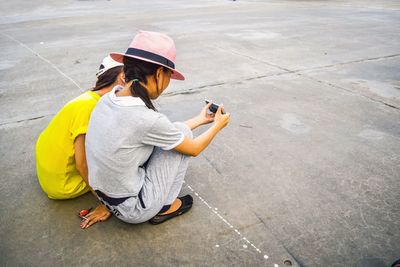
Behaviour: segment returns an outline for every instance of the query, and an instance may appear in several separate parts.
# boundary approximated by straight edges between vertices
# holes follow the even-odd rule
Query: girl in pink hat
[[[122,69],[123,64],[115,61],[109,56],[104,59],[96,75],[98,79],[95,86],[92,90],[86,92],[67,103],[55,116],[46,128],[40,135],[36,144],[36,158],[37,174],[40,186],[50,199],[69,199],[77,197],[89,191],[87,176],[87,167],[85,151],[85,136],[91,112],[101,96],[110,91],[116,85],[125,85]],[[90,215],[98,220],[105,220],[110,216],[110,212],[106,209],[104,205],[99,205]]]
[[[116,87],[99,101],[92,114],[86,137],[86,152],[89,174],[89,183],[102,203],[118,218],[129,223],[141,223],[147,221],[153,224],[158,224],[189,211],[194,199],[189,195],[178,197],[188,165],[189,156],[197,156],[208,146],[217,133],[227,125],[231,114],[222,114],[220,106],[215,115],[208,112],[210,105],[205,106],[197,116],[184,122],[173,123],[164,115],[156,111],[152,100],[158,98],[168,86],[171,78],[183,81],[184,77],[175,67],[175,45],[171,38],[162,33],[140,31],[134,38],[125,54],[112,53],[111,57],[124,64],[125,86]],[[192,137],[192,130],[202,125],[212,123],[208,130],[196,138]],[[89,215],[80,227],[87,228],[98,220]]]

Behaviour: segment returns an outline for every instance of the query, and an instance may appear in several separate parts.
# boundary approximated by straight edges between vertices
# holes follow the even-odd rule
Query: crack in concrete
[[[215,87],[223,85],[230,85],[242,83],[245,81],[250,81],[264,78],[273,77],[290,74],[292,74],[293,73],[283,72],[279,72],[281,73],[269,74],[261,75],[252,77],[244,78],[243,78],[239,80],[234,80],[216,83],[203,85],[190,88],[177,91],[163,94],[162,96],[167,97],[179,95],[199,93],[209,88]]]
[[[277,237],[272,230],[260,216],[255,212],[253,212],[253,213],[260,222],[259,224],[262,224],[271,234],[279,244],[283,247],[290,257],[294,260],[296,264],[300,267],[304,266],[304,263],[298,259],[298,257],[293,254],[283,243],[282,240]]]
[[[295,73],[309,71],[317,70],[321,69],[330,68],[337,66],[347,65],[351,64],[360,63],[371,61],[375,61],[385,59],[391,58],[400,57],[400,53],[382,56],[361,59],[336,63],[337,64],[330,64],[321,66],[302,69],[298,69],[292,70],[285,67],[280,66],[280,65],[256,58],[242,53],[217,46],[214,45],[213,47],[226,51],[230,52],[232,54],[238,55],[252,60],[255,61],[283,70],[289,73]]]
[[[299,259],[299,258],[290,251],[286,246],[282,244],[282,246],[289,255],[295,260],[299,267],[301,267],[305,266],[304,262],[300,260]]]
[[[202,91],[207,88],[214,87],[226,84],[229,82],[218,82],[220,83],[216,83],[205,85],[199,86],[186,89],[173,92],[163,94],[163,96],[167,97],[170,96],[189,94],[193,94],[198,93]]]
[[[399,57],[400,57],[400,54],[391,54],[393,55],[388,55],[384,56],[369,58],[362,59],[351,61],[345,62],[341,62],[336,64],[332,64],[315,67],[309,68],[304,69],[294,70],[294,72],[299,72],[312,71],[321,69],[330,68],[338,66],[348,65],[357,63],[361,63],[371,61],[376,61],[384,59]]]
[[[303,74],[299,74],[297,75],[303,76],[309,79],[316,81],[320,83],[323,83],[331,87],[333,87],[341,90],[346,91],[359,96],[362,97],[363,97],[371,101],[382,104],[394,109],[399,110],[400,110],[400,107],[398,107],[389,103],[385,102],[385,101],[373,98],[353,90],[343,87],[327,81],[322,80]]]
[[[378,60],[390,58],[399,57],[400,54],[395,54],[378,57],[369,58],[334,64],[305,69],[293,70],[263,60],[231,50],[224,49],[222,50],[253,60],[273,67],[284,71],[280,73],[262,75],[246,78],[236,81],[231,81],[214,83],[190,88],[174,92],[164,94],[165,97],[172,96],[198,93],[206,89],[223,85],[241,83],[245,81],[250,81],[259,79],[291,74],[296,74],[327,85],[336,88],[350,92],[366,98],[374,102],[383,104],[400,111],[400,107],[398,107],[381,100],[375,99],[347,88],[322,80],[312,77],[300,72],[308,72],[332,67]],[[47,63],[63,76],[69,80],[82,91],[82,89],[74,80],[64,73],[56,66],[38,53],[20,41],[7,34],[0,32],[0,34],[16,42],[37,56],[42,60]],[[3,126],[15,123],[20,123],[43,118],[54,114],[48,114],[40,116],[2,123],[0,123],[0,126]],[[216,167],[212,165],[211,161],[205,157],[208,162],[215,168],[218,173],[221,173]],[[213,46],[219,49],[223,49],[218,46]]]
[[[0,127],[2,126],[6,126],[11,124],[24,123],[22,122],[32,121],[44,118],[49,116],[53,116],[57,113],[53,113],[49,114],[39,115],[32,117],[31,117],[20,119],[14,121],[0,122]]]
[[[352,93],[365,98],[371,101],[385,105],[396,110],[400,110],[400,107],[390,104],[378,99],[375,99],[366,95],[359,93],[356,91],[337,85],[327,81],[321,80],[305,74],[299,73],[293,71],[288,72],[284,72],[272,74],[261,75],[247,78],[235,81],[231,81],[216,83],[194,87],[174,92],[164,94],[163,97],[169,97],[178,95],[182,95],[199,93],[213,87],[224,85],[235,84],[260,79],[274,77],[291,74],[296,74],[303,77],[316,81],[316,82],[325,84],[332,87]],[[15,123],[19,123],[31,120],[43,118],[49,116],[53,116],[56,114],[56,113],[48,114],[34,118],[30,118],[13,121],[2,123],[0,123],[0,126],[2,126]],[[206,158],[207,161],[210,162],[209,159]]]
[[[210,166],[214,169],[215,169],[215,170],[219,175],[223,176],[223,174],[222,173],[214,163],[213,161],[212,161],[203,154],[201,154],[206,160]]]
[[[198,93],[207,89],[223,85],[236,84],[245,82],[255,80],[266,78],[275,77],[292,74],[295,74],[315,81],[321,83],[323,83],[331,87],[334,87],[360,96],[366,98],[371,101],[383,104],[393,109],[400,110],[400,108],[392,104],[386,102],[382,100],[376,99],[360,93],[356,91],[340,86],[333,83],[315,78],[300,72],[291,71],[289,72],[285,72],[273,74],[259,75],[260,76],[251,77],[235,81],[230,81],[212,84],[200,86],[186,89],[175,92],[170,93],[163,95],[167,97],[179,95],[190,94]]]
[[[229,50],[224,49],[224,50],[237,55],[248,58],[254,61],[260,62],[265,64],[279,69],[284,71],[284,72],[272,74],[261,75],[242,79],[239,81],[230,81],[219,83],[190,88],[185,90],[168,94],[168,96],[172,96],[181,94],[185,94],[196,93],[205,89],[222,85],[240,83],[244,81],[248,81],[291,74],[296,74],[327,85],[336,88],[347,91],[377,103],[383,104],[393,109],[400,110],[400,108],[394,105],[378,99],[373,98],[353,90],[337,85],[333,83],[315,78],[312,77],[301,72],[309,72],[314,70],[318,70],[332,67],[364,62],[373,61],[391,58],[398,57],[400,56],[400,54],[395,54],[377,57],[363,59],[322,66],[318,67],[295,70],[291,70],[287,68],[246,55],[235,51]],[[213,46],[220,49],[223,49],[218,46]]]

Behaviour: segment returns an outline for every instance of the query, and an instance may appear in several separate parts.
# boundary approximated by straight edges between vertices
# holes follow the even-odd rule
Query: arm
[[[182,143],[175,147],[174,150],[183,154],[191,156],[196,156],[200,154],[210,143],[217,134],[221,130],[229,123],[230,117],[230,113],[224,114],[220,114],[223,107],[222,104],[215,115],[214,123],[208,130],[196,138],[192,139],[185,137]],[[189,124],[188,125],[190,128]]]
[[[93,195],[97,198],[97,195],[89,185],[88,180],[88,170],[86,158],[85,147],[85,135],[81,134],[76,138],[74,142],[75,156],[75,160],[76,168],[83,179],[90,189]],[[99,221],[105,221],[111,216],[111,212],[103,205],[101,204],[97,207],[90,213],[86,217],[87,219],[82,221],[81,228],[87,228],[93,224]]]
[[[78,136],[77,136],[74,142],[75,156],[75,160],[76,168],[83,179],[88,186],[89,186],[88,179],[88,170],[86,158],[85,149],[85,136],[86,135],[82,134]]]

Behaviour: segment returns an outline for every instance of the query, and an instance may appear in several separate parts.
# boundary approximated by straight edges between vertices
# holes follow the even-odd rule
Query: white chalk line
[[[193,192],[198,199],[210,209],[211,209],[214,214],[219,218],[231,229],[239,236],[257,252],[262,255],[262,251],[249,240],[237,229],[225,218],[219,213],[218,212],[218,208],[214,207],[213,209],[212,207],[209,203],[204,200],[204,198],[199,195],[199,193],[194,190],[192,186],[188,185],[185,181],[183,182],[187,184],[187,188]],[[264,259],[268,259],[270,257],[266,254],[263,255]],[[279,267],[279,265],[275,263],[274,262],[274,267]],[[247,248],[247,245],[243,245],[244,248]],[[216,245],[217,249],[220,245]]]
[[[0,32],[2,35],[16,42],[31,52],[42,60],[47,63],[60,74],[66,78],[70,81],[81,91],[83,91],[83,90],[79,85],[78,83],[73,80],[73,79],[63,72],[55,65],[47,59],[39,54],[39,53],[35,51],[29,47],[25,44],[11,36],[7,34]]]

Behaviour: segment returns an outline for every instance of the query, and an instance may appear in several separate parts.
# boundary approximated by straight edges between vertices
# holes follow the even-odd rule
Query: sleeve
[[[70,130],[70,136],[72,141],[74,142],[77,136],[81,135],[82,134],[86,134],[88,127],[90,116],[93,109],[93,107],[81,107],[76,110],[72,119],[72,122]]]
[[[174,148],[183,142],[184,138],[184,133],[177,129],[175,125],[169,121],[167,117],[161,114],[156,120],[148,132],[144,136],[142,143],[149,145],[155,146],[159,147],[164,150],[170,150]]]

